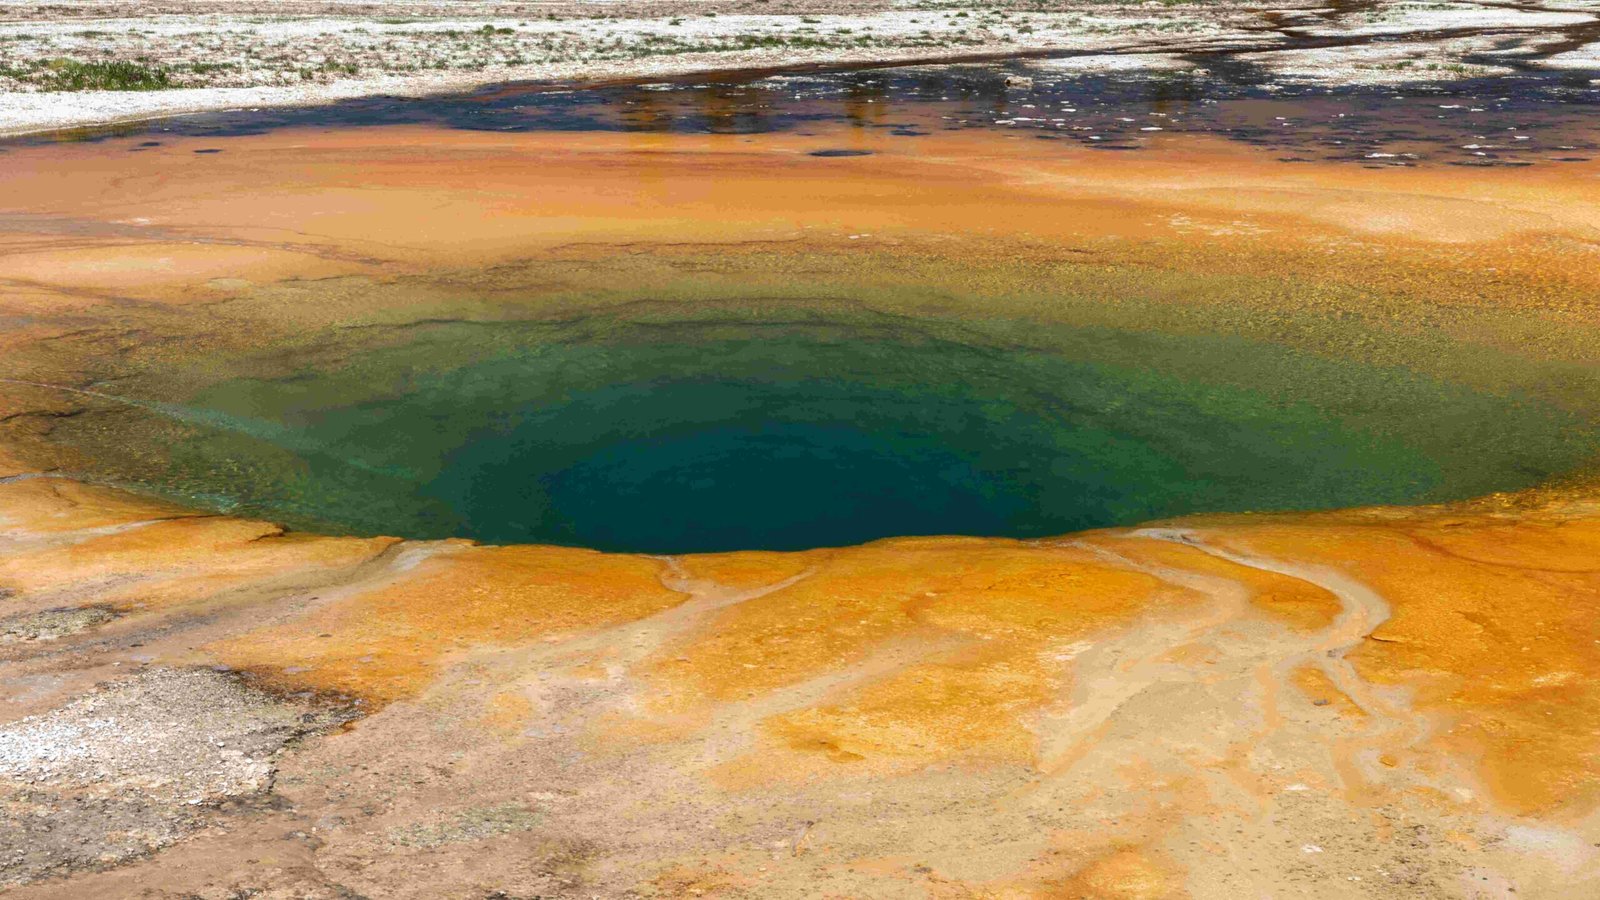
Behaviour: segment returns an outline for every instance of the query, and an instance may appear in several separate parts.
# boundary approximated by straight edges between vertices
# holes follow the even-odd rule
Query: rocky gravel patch
[[[22,883],[55,873],[117,864],[167,845],[207,823],[217,803],[264,794],[271,788],[276,757],[290,741],[348,720],[348,713],[305,694],[279,698],[250,686],[234,673],[204,669],[151,668],[125,680],[111,683],[49,712],[0,726],[0,877],[0,885]]]
[[[0,644],[55,640],[87,631],[116,619],[116,614],[111,608],[103,606],[88,606],[50,609],[0,618]]]

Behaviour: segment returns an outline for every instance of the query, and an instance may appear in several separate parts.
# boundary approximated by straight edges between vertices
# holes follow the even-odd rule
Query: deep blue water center
[[[953,534],[1035,537],[1193,512],[1315,508],[1460,497],[1534,483],[1592,453],[1566,416],[1534,404],[1479,394],[1407,373],[1360,367],[1237,340],[1067,329],[1021,346],[981,334],[895,333],[841,326],[651,324],[580,333],[557,326],[459,324],[421,328],[411,339],[314,372],[222,382],[168,411],[188,428],[153,481],[171,493],[317,530],[423,538],[462,536],[494,543],[551,543],[620,551],[681,552],[838,546],[894,535]]]

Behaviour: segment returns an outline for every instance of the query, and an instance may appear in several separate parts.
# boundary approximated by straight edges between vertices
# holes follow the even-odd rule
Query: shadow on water
[[[732,73],[656,82],[582,86],[544,83],[503,85],[455,96],[422,98],[371,97],[322,106],[211,113],[17,139],[22,143],[166,134],[209,137],[257,134],[280,128],[422,125],[481,131],[617,131],[702,134],[755,134],[842,125],[911,137],[937,130],[1002,129],[1104,148],[1137,149],[1160,133],[1204,133],[1279,149],[1298,158],[1362,161],[1365,165],[1408,165],[1427,158],[1484,165],[1541,162],[1595,151],[1600,89],[1590,72],[1521,71],[1511,76],[1404,85],[1332,87],[1274,80],[1264,69],[1230,52],[1186,54],[1197,69],[1084,75],[1025,61],[780,74]],[[1524,139],[1483,150],[1484,145],[1513,130]]]

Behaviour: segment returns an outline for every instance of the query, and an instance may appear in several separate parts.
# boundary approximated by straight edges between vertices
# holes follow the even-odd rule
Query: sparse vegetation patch
[[[35,71],[34,82],[45,90],[56,91],[81,91],[90,90],[135,91],[161,90],[172,86],[172,80],[166,68],[133,61],[81,61],[57,58],[47,61]]]

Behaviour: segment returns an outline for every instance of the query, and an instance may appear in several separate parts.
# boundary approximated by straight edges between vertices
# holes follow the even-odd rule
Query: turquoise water
[[[944,534],[1042,536],[1195,512],[1300,509],[1450,499],[1533,484],[1582,463],[1595,452],[1594,432],[1572,416],[1524,399],[1477,393],[1411,373],[1341,363],[1246,340],[1009,323],[752,317],[696,321],[612,317],[554,323],[441,323],[410,328],[338,362],[284,376],[223,380],[161,409],[159,465],[118,475],[192,501],[323,531],[578,545],[617,551],[679,552],[836,546],[896,535]]]

